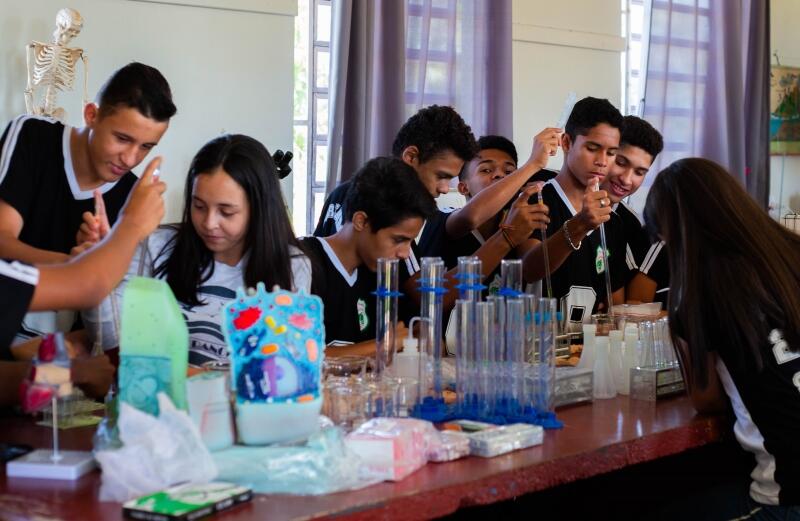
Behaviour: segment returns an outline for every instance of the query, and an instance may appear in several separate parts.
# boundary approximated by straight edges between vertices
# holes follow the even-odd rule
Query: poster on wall
[[[775,155],[800,155],[800,68],[780,66],[771,66],[770,80],[770,154]]]

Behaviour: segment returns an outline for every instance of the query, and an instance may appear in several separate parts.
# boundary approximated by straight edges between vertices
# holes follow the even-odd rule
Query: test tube
[[[639,364],[640,367],[651,367],[655,365],[654,323],[651,321],[644,321],[640,323],[639,334],[641,344],[641,348]]]
[[[523,379],[524,393],[521,405],[522,414],[529,415],[535,410],[535,396],[538,383],[535,372],[538,362],[537,343],[538,345],[536,317],[537,308],[540,296],[529,293],[524,293],[518,298],[522,300],[524,308],[524,328],[525,330],[523,362],[521,371]]]
[[[490,301],[475,302],[475,339],[474,350],[475,356],[474,361],[470,361],[467,372],[467,377],[479,385],[469,386],[474,390],[474,394],[468,397],[468,406],[472,408],[473,414],[479,418],[488,418],[491,414],[490,398],[492,385],[491,356],[493,345],[493,321],[495,313],[494,309],[495,303]]]
[[[669,322],[667,317],[661,317],[658,321],[662,328],[662,340],[664,348],[666,361],[667,365],[675,366],[678,365],[678,360],[671,337],[669,327]]]
[[[504,374],[505,370],[504,362],[507,358],[506,351],[506,313],[505,298],[498,295],[487,296],[487,301],[493,303],[493,315],[490,327],[491,331],[490,346],[490,359],[489,364],[491,377],[489,381],[488,396],[489,414],[493,416],[499,412],[499,407],[508,387],[508,376]]]
[[[482,282],[482,262],[478,257],[470,256],[458,257],[458,272],[457,276],[459,283],[457,287],[459,290],[459,299],[477,301],[481,300],[483,287]]]
[[[467,300],[457,300],[455,307],[457,336],[456,341],[456,380],[457,408],[460,413],[468,412],[469,396],[475,393],[475,388],[478,381],[470,371],[474,372],[475,360],[474,348],[476,341],[475,316],[475,302]]]
[[[445,268],[444,262],[438,257],[424,257],[421,263],[420,289],[421,295],[421,317],[427,320],[429,331],[429,341],[432,347],[433,373],[433,399],[438,400],[443,399],[442,366],[442,327],[443,295],[446,291],[443,287]]]
[[[538,306],[539,327],[538,332],[538,383],[535,407],[539,413],[554,411],[555,387],[555,354],[557,327],[557,300],[550,298],[540,298]]]
[[[398,305],[397,298],[399,294],[398,271],[398,259],[379,258],[377,262],[377,280],[376,297],[377,301],[376,318],[376,371],[378,378],[382,377],[387,367],[391,365],[396,347],[396,332]]]
[[[522,276],[522,259],[503,259],[501,262],[501,287],[500,291],[503,296],[517,296],[521,294],[523,289]]]
[[[429,395],[432,378],[432,348],[429,336],[430,332],[430,327],[426,318],[418,318],[419,326],[417,334],[419,356],[418,361],[417,401],[418,409],[420,411],[425,400]]]
[[[661,367],[673,365],[673,357],[670,352],[672,349],[670,338],[668,323],[668,319],[666,317],[656,320],[654,327],[654,339],[656,358],[656,365]]]
[[[525,398],[525,361],[527,328],[525,319],[526,311],[525,301],[519,297],[507,297],[506,302],[506,349],[507,357],[504,362],[507,379],[511,386],[510,392],[506,394],[508,401],[507,414],[514,416],[522,415]]]

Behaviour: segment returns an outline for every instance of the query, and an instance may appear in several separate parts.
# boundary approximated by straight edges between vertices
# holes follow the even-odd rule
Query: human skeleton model
[[[65,7],[56,14],[56,29],[53,34],[52,42],[48,44],[36,41],[31,42],[26,48],[27,76],[27,86],[25,92],[26,110],[31,114],[48,116],[63,121],[66,114],[63,108],[56,106],[56,96],[58,91],[73,89],[77,63],[79,59],[83,61],[84,75],[83,106],[87,103],[88,60],[82,49],[67,47],[68,43],[79,34],[83,25],[83,19],[77,11]],[[34,89],[38,87],[46,88],[42,106],[36,106],[34,98]],[[31,65],[31,53],[33,57],[33,69]]]

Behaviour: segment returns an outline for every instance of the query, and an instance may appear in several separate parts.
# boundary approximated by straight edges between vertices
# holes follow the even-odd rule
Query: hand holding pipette
[[[560,142],[560,137],[563,133],[563,129],[559,127],[547,127],[534,136],[531,154],[525,165],[532,165],[536,171],[546,167],[550,157],[556,155]]]
[[[561,114],[555,128],[551,127],[544,130],[538,137],[546,132],[549,141],[546,145],[549,156],[555,156],[559,146],[564,127],[577,99],[575,92],[570,92],[567,97]],[[547,226],[541,227],[542,245],[542,249],[545,271],[545,289],[547,298],[552,298],[552,290],[551,273],[547,237]],[[537,193],[537,204],[544,206],[541,187]],[[536,141],[533,148],[536,149]]]
[[[605,284],[608,313],[610,316],[613,303],[610,273],[610,267],[608,261],[607,241],[606,237],[604,223],[599,225],[601,245],[601,254],[603,265],[603,269]],[[610,209],[611,201],[607,197],[606,191],[599,191],[599,179],[596,178],[592,184],[594,193],[601,195],[598,201],[600,208],[608,211],[607,217],[604,222],[610,220],[611,207]]]
[[[549,210],[544,204],[538,204],[537,195],[544,183],[536,182],[528,185],[517,198],[500,226],[500,230],[505,237],[512,249],[527,240],[535,229],[540,229],[546,226],[550,221],[548,214]]]

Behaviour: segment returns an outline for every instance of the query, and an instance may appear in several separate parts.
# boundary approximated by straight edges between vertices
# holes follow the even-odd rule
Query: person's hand
[[[115,369],[106,355],[93,356],[95,357],[73,359],[71,363],[71,380],[73,384],[81,388],[86,395],[93,398],[102,398],[107,393],[110,386],[113,382]]]
[[[103,197],[101,191],[98,189],[94,191],[95,213],[88,212],[84,212],[82,216],[83,221],[76,235],[76,244],[81,245],[87,242],[96,243],[104,239],[110,230],[110,226],[107,215]]]
[[[91,249],[96,243],[87,241],[72,248],[69,255],[71,259],[72,258],[76,257]]]
[[[606,191],[597,189],[598,181],[595,179],[587,185],[583,198],[583,202],[582,207],[576,218],[586,232],[596,229],[602,224],[610,220],[610,215],[612,211],[611,202]]]
[[[397,352],[403,352],[403,339],[407,337],[408,333],[408,329],[405,325],[403,321],[398,321],[395,330],[395,343]]]
[[[161,162],[161,157],[156,157],[149,164],[132,191],[122,214],[121,225],[133,227],[141,240],[148,236],[159,224],[165,213],[163,195],[166,189],[166,184],[158,179],[156,172]]]
[[[558,149],[560,137],[564,130],[558,128],[548,127],[543,130],[534,137],[532,151],[527,163],[534,165],[537,170],[547,167],[549,157],[556,155]]]
[[[536,196],[540,191],[544,183],[538,182],[529,185],[522,191],[512,205],[501,226],[501,230],[512,247],[516,246],[527,240],[535,229],[540,229],[549,225],[549,210],[546,205],[530,201],[538,199]]]

